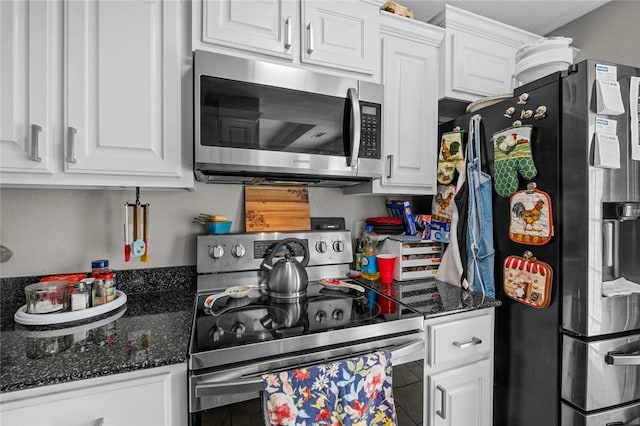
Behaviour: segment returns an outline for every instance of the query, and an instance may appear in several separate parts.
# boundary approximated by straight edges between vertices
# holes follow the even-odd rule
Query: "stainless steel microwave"
[[[381,157],[381,130],[383,89],[381,85],[258,60],[252,60],[195,50],[194,57],[194,149],[196,179],[201,181],[224,183],[246,183],[258,180],[298,182],[314,186],[346,186],[381,177],[383,169]]]

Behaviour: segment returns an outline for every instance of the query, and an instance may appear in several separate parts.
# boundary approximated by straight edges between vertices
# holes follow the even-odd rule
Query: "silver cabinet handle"
[[[623,352],[619,351],[611,351],[606,354],[605,358],[605,362],[610,365],[615,365],[636,366],[640,365],[640,355],[634,354],[627,354]]]
[[[349,167],[356,167],[359,154],[361,139],[361,120],[359,100],[357,90],[354,88],[348,88],[347,96],[351,102],[352,116],[351,153],[351,158]]]
[[[307,27],[308,35],[308,46],[307,53],[310,54],[314,51],[314,42],[313,27],[311,22],[310,22]]]
[[[292,37],[291,20],[291,16],[289,16],[285,21],[285,42],[284,46],[286,50],[290,49],[292,45]]]
[[[67,158],[67,162],[72,163],[77,163],[77,160],[75,159],[74,150],[74,139],[76,132],[77,134],[77,129],[73,128],[74,127],[69,127],[68,130],[68,141]]]
[[[463,343],[456,341],[452,342],[454,343],[452,344],[460,349],[463,349],[483,343],[482,342],[482,340],[474,336],[471,340]]]
[[[392,176],[392,168],[393,154],[389,154],[388,156],[387,154],[388,169],[387,178],[391,178]]]
[[[441,392],[441,399],[440,410],[436,410],[436,414],[444,420],[445,418],[446,420],[446,389],[444,389],[441,385],[437,385],[435,389]]]
[[[40,162],[43,160],[39,156],[39,142],[38,138],[39,134],[42,130],[41,126],[34,124],[31,127],[31,152],[30,159],[36,162]]]

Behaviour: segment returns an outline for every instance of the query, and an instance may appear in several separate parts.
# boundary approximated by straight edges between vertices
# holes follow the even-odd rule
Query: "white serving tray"
[[[113,301],[97,306],[81,310],[47,314],[31,314],[26,312],[26,305],[21,306],[14,315],[14,319],[17,323],[25,325],[45,325],[58,324],[80,320],[100,315],[114,310],[124,305],[128,299],[126,295],[123,291],[116,290],[116,297]]]

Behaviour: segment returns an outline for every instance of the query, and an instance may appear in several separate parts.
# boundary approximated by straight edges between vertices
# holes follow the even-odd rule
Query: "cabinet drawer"
[[[477,316],[431,325],[428,327],[429,333],[429,365],[434,366],[440,364],[458,361],[484,354],[489,354],[492,348],[493,343],[492,338],[493,337],[491,316],[487,314],[482,314]]]

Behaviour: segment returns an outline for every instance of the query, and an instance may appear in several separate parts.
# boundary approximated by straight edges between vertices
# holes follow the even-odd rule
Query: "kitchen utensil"
[[[276,243],[271,252],[263,261],[259,268],[269,272],[267,283],[267,288],[272,296],[285,298],[298,297],[305,294],[308,284],[308,276],[305,268],[309,260],[309,251],[305,241],[295,238],[287,238]],[[299,262],[287,252],[285,256],[272,265],[273,259],[281,247],[292,243],[303,248],[304,252],[303,262]]]
[[[227,288],[223,293],[214,294],[207,297],[204,302],[204,308],[211,309],[216,300],[223,297],[241,298],[246,296],[250,291],[252,287],[246,286],[235,286]]]
[[[274,187],[264,186],[245,186],[245,226],[247,232],[277,231],[310,230],[311,226],[308,193],[308,188],[296,186],[291,187],[283,186]]]
[[[364,287],[359,285],[347,282],[337,279],[321,279],[320,282],[325,288],[333,290],[353,289],[359,292],[364,293],[365,291]]]
[[[134,206],[134,240],[132,244],[132,256],[138,257],[144,254],[145,248],[145,244],[142,238],[142,219],[141,205],[138,201]]]
[[[140,257],[141,262],[149,262],[149,211],[150,205],[146,204],[142,206],[144,215],[143,224],[143,238],[145,246],[144,252]]]
[[[129,239],[129,212],[128,214],[129,207],[127,202],[124,206],[125,208],[125,212],[124,235],[124,252],[125,262],[129,262],[131,255],[131,247]]]
[[[222,234],[229,233],[230,229],[231,229],[232,221],[227,221],[223,222],[207,222],[203,223],[203,224],[208,234]]]

